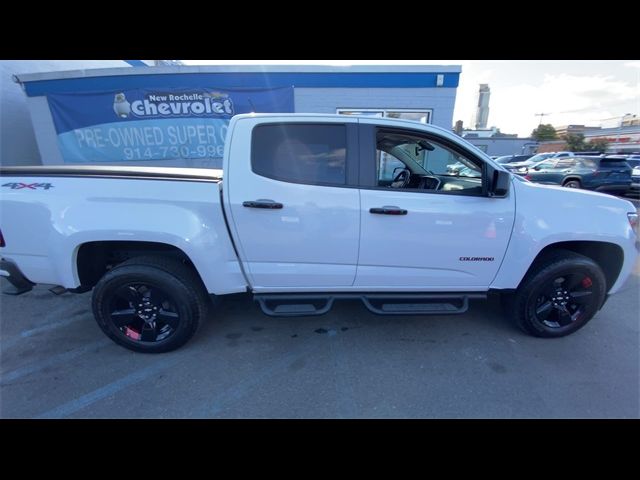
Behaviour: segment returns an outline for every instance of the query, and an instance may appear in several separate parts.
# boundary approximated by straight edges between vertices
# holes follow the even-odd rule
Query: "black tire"
[[[563,187],[570,188],[575,188],[579,189],[583,187],[581,187],[581,182],[578,180],[569,180],[563,183]]]
[[[521,329],[533,336],[549,338],[566,336],[583,327],[598,312],[604,301],[606,293],[606,278],[600,267],[590,258],[565,250],[554,250],[538,259],[524,278],[514,295],[505,299],[509,308],[508,313]]]
[[[92,302],[94,316],[102,331],[116,343],[131,350],[147,353],[160,353],[175,350],[187,342],[195,333],[202,319],[206,317],[210,303],[208,294],[198,275],[187,265],[176,259],[153,256],[135,257],[120,264],[105,274],[94,288]]]

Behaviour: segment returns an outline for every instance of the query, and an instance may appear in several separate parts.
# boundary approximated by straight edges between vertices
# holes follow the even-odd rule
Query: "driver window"
[[[379,129],[376,135],[376,153],[377,187],[392,188],[447,191],[461,190],[465,193],[482,193],[482,171],[480,166],[454,151],[432,140],[419,136],[413,136],[409,133]]]

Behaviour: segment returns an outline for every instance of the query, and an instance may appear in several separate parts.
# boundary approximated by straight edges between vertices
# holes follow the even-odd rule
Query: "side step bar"
[[[348,293],[316,294],[254,294],[254,300],[258,302],[263,312],[270,316],[309,316],[325,314],[331,309],[335,300],[361,300],[367,309],[373,313],[381,315],[433,315],[456,314],[465,313],[468,309],[469,299],[486,299],[487,293],[468,293],[444,294],[434,293],[429,294],[419,293],[396,294],[392,293],[368,293],[358,294]]]
[[[266,315],[273,316],[306,316],[321,315],[327,313],[333,306],[334,297],[323,295],[292,295],[270,294],[254,294],[254,300],[258,302],[262,310]]]

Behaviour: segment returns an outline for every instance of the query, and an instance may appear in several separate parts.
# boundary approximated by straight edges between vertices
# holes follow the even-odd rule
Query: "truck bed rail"
[[[220,182],[222,178],[222,169],[214,169],[171,167],[131,166],[112,166],[80,165],[74,166],[62,165],[60,166],[6,166],[0,167],[0,176],[15,176],[48,177],[52,176],[67,177],[118,178],[150,179],[182,181],[197,181]]]

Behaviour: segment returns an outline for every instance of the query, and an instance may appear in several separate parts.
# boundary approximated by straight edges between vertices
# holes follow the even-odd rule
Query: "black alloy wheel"
[[[180,317],[175,300],[162,289],[154,285],[135,283],[121,286],[114,291],[109,314],[112,323],[123,335],[136,342],[160,342],[165,340],[175,333],[179,325]]]
[[[598,300],[592,289],[593,283],[591,277],[582,273],[573,273],[555,278],[540,289],[536,298],[532,302],[533,311],[531,313],[534,320],[551,329],[563,329],[575,322],[580,321],[591,303]]]
[[[557,249],[545,253],[536,260],[513,295],[504,295],[505,305],[508,315],[524,331],[534,336],[543,337],[561,337],[575,332],[588,323],[603,305],[607,289],[607,281],[601,267],[592,259],[572,251]]]
[[[184,344],[194,335],[201,321],[205,319],[211,305],[210,298],[201,280],[193,267],[178,259],[159,256],[133,257],[114,267],[103,276],[94,288],[92,299],[94,316],[102,331],[116,343],[131,350],[147,353],[160,353],[175,350]]]

